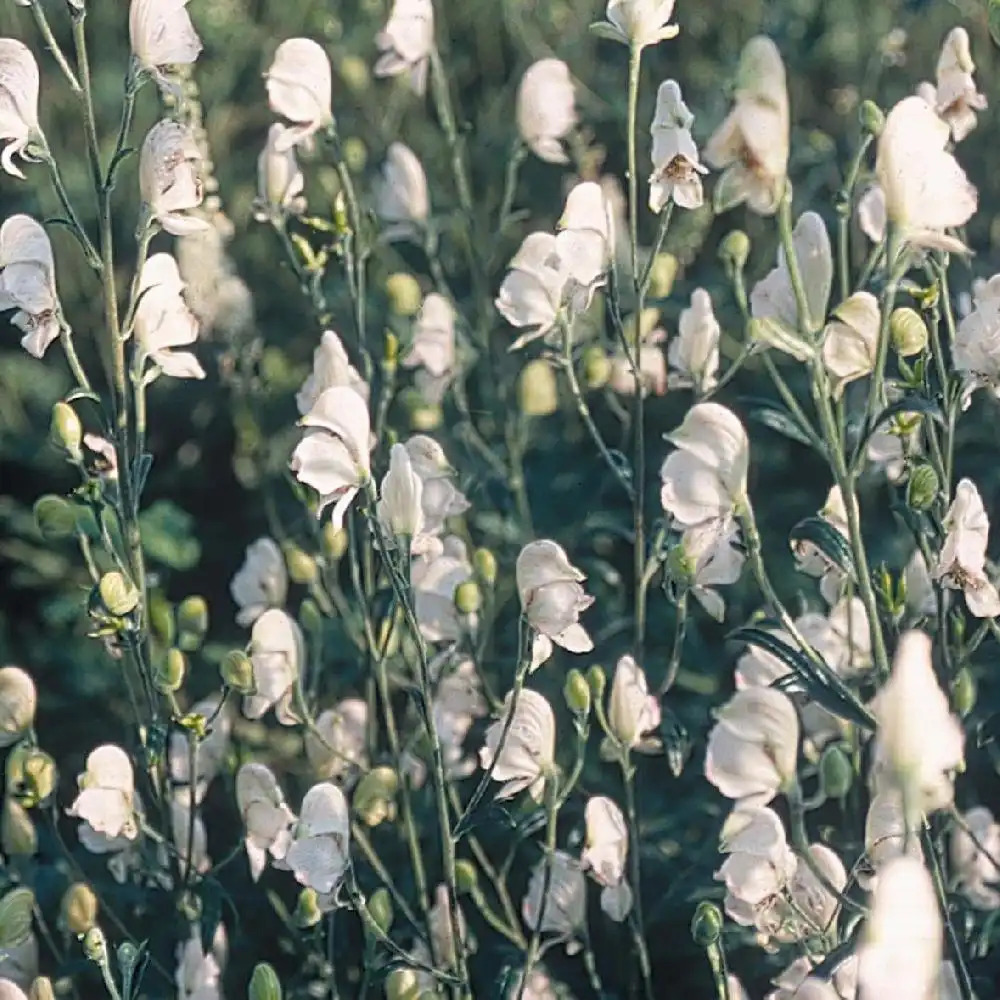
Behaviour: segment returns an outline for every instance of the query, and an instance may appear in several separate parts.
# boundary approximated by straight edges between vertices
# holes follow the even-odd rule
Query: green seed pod
[[[650,272],[649,294],[654,298],[665,298],[670,295],[679,269],[679,262],[673,254],[668,252],[659,252],[654,259]]]
[[[207,601],[201,596],[193,595],[184,599],[177,608],[176,619],[178,634],[178,647],[185,652],[193,652],[200,648],[207,634],[209,626],[209,611]]]
[[[394,915],[392,900],[388,890],[382,887],[373,892],[367,903],[369,912],[376,924],[384,935],[388,935],[393,923]]]
[[[588,668],[586,679],[591,692],[593,702],[602,702],[607,682],[606,674],[603,667],[597,664],[595,664]]]
[[[156,672],[155,683],[157,690],[163,693],[175,693],[182,687],[187,671],[187,661],[183,652],[175,647],[168,649]]]
[[[908,357],[922,352],[927,346],[929,338],[929,331],[923,318],[915,309],[908,307],[895,308],[890,317],[890,332],[893,348],[900,357]]]
[[[248,1000],[282,1000],[283,995],[281,986],[277,974],[271,965],[267,963],[258,963],[255,967],[252,975],[247,994]]]
[[[133,583],[122,573],[118,571],[111,571],[104,574],[98,584],[98,593],[101,603],[110,615],[117,617],[124,617],[136,609],[140,600],[140,593]]]
[[[864,100],[859,107],[859,120],[864,131],[873,137],[878,138],[882,133],[885,123],[885,115],[876,103],[870,100]]]
[[[220,674],[225,685],[240,695],[250,695],[257,691],[252,662],[245,652],[238,650],[230,650],[223,658],[220,665]]]
[[[318,580],[318,569],[314,558],[293,543],[286,543],[283,547],[283,552],[290,579],[295,583],[305,585],[311,585]]]
[[[314,889],[307,887],[300,892],[293,918],[295,925],[303,930],[316,926],[322,918],[322,912],[319,905],[318,894]]]
[[[478,883],[478,872],[476,866],[471,862],[466,859],[460,859],[456,861],[456,885],[457,891],[461,894],[467,894],[474,891]]]
[[[97,898],[90,886],[82,882],[78,882],[69,886],[62,898],[60,906],[60,923],[67,931],[78,936],[84,934],[96,925],[99,907]]]
[[[715,946],[720,938],[723,926],[723,917],[718,907],[713,903],[703,900],[697,907],[692,920],[691,929],[692,938],[697,945],[706,949]]]
[[[726,266],[736,271],[742,270],[745,266],[749,256],[751,245],[748,235],[743,230],[731,230],[723,239],[719,245],[719,257]]]
[[[399,777],[390,767],[382,766],[373,769],[366,774],[356,788],[353,796],[352,809],[367,826],[374,827],[395,816],[395,798],[399,788]]]
[[[71,536],[75,533],[77,525],[77,512],[74,505],[62,497],[49,493],[37,499],[33,508],[35,522],[40,535],[46,541],[57,541]]]
[[[584,350],[582,362],[584,383],[587,389],[595,390],[604,387],[611,377],[612,369],[612,363],[606,351],[600,345],[590,345]]]
[[[33,821],[23,806],[13,796],[7,796],[4,800],[0,820],[0,838],[4,854],[10,857],[32,857],[37,853],[38,845],[37,835]]]
[[[978,686],[974,676],[966,666],[959,670],[951,686],[952,704],[960,717],[965,718],[972,712],[976,705],[978,693]]]
[[[910,508],[916,511],[926,511],[933,505],[939,493],[940,485],[937,474],[932,466],[926,463],[919,463],[912,470],[907,487],[907,503]]]
[[[592,702],[592,695],[590,687],[586,679],[580,670],[572,668],[567,675],[563,690],[564,698],[571,711],[578,715],[585,716],[589,714]]]
[[[820,759],[820,777],[821,787],[826,797],[834,799],[843,799],[848,793],[853,783],[855,777],[851,763],[847,755],[842,748],[836,745],[832,745],[825,748]]]
[[[478,585],[475,580],[466,580],[456,587],[454,593],[454,602],[457,610],[462,614],[474,614],[479,611],[482,605],[482,594]]]
[[[530,417],[542,417],[550,415],[558,409],[559,399],[557,379],[551,365],[544,359],[535,359],[528,362],[520,372],[517,385],[519,406],[522,413]]]
[[[402,317],[411,317],[417,314],[421,307],[423,298],[419,284],[416,278],[410,274],[403,272],[397,272],[389,275],[385,283],[385,291],[389,300],[391,310],[396,314]]]
[[[83,433],[82,424],[74,409],[70,404],[60,401],[53,405],[50,427],[50,440],[58,447],[65,451],[72,460],[78,461],[82,458],[81,447]]]

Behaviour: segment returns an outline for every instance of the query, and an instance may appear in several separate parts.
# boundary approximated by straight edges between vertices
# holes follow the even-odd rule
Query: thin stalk
[[[688,620],[688,604],[689,592],[686,588],[680,596],[676,606],[674,635],[671,653],[666,674],[658,693],[661,698],[670,691],[676,680],[681,663],[682,655]]]
[[[519,170],[529,151],[519,137],[514,140],[507,163],[505,174],[505,183],[499,211],[498,226],[498,232],[502,235],[512,213],[513,204],[516,193]]]
[[[73,341],[73,330],[63,321],[60,325],[60,341],[69,366],[78,387],[88,392],[92,392],[91,384],[76,351]]]
[[[638,815],[634,785],[634,771],[630,759],[629,752],[625,748],[620,759],[626,806],[626,815],[629,831],[629,857],[631,886],[633,894],[633,905],[629,915],[629,919],[637,952],[646,1000],[652,1000],[653,996],[651,965],[645,938],[641,891],[642,880],[640,854],[640,835]]]
[[[82,96],[82,89],[78,78],[57,40],[55,38],[47,19],[41,0],[33,0],[30,4],[33,17],[46,45],[52,54],[69,85],[72,92],[78,97]]]
[[[852,160],[839,195],[840,201],[838,208],[839,215],[838,224],[838,271],[840,295],[841,300],[847,299],[850,293],[850,225],[853,195],[861,165],[873,139],[872,135],[866,132]]]
[[[363,856],[389,893],[395,905],[418,933],[423,937],[426,932],[426,925],[421,923],[413,912],[406,899],[395,884],[391,874],[385,866],[360,823],[351,821],[351,839],[360,849]]]
[[[64,184],[58,164],[43,137],[42,158],[49,170],[53,187],[63,211],[66,215],[71,230],[83,249],[88,264],[95,272],[100,273],[102,269],[102,262],[101,257],[90,238],[78,216]]]

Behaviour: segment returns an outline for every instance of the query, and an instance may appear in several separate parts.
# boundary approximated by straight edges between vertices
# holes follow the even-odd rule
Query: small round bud
[[[282,547],[289,577],[295,584],[310,585],[318,580],[318,569],[314,558],[297,546],[291,543],[287,543]]]
[[[478,883],[478,872],[476,867],[473,863],[466,859],[460,859],[456,861],[455,871],[456,877],[456,888],[459,894],[468,894],[474,891]]]
[[[535,359],[528,362],[520,372],[517,385],[520,410],[527,417],[542,417],[550,415],[558,409],[559,399],[557,379],[551,365],[543,359]]]
[[[15,795],[22,806],[29,809],[39,805],[50,797],[56,786],[56,767],[53,758],[46,752],[36,747],[22,746],[14,750],[8,757],[6,773],[8,793]]]
[[[251,978],[247,994],[248,1000],[282,1000],[283,995],[281,984],[273,967],[267,963],[258,963],[255,967]]]
[[[929,332],[923,317],[915,310],[909,307],[900,307],[893,310],[890,319],[890,329],[891,341],[897,354],[902,357],[907,357],[920,353],[926,348],[929,338]]]
[[[825,748],[820,759],[820,777],[821,789],[828,798],[837,799],[843,799],[848,793],[854,781],[854,773],[850,760],[842,748],[836,745],[832,745]]]
[[[85,932],[82,943],[85,956],[90,960],[98,964],[103,964],[107,962],[107,944],[105,936],[100,927],[95,925]]]
[[[75,461],[79,461],[82,457],[81,448],[83,433],[82,424],[74,409],[70,404],[60,401],[53,405],[50,427],[50,438],[54,444],[62,449]]]
[[[176,635],[175,615],[171,604],[159,591],[154,591],[149,595],[148,608],[151,629],[162,643],[168,646],[174,644]]]
[[[420,1000],[421,992],[420,982],[417,976],[416,970],[408,968],[397,968],[386,977],[385,988],[386,1000]]]
[[[346,55],[338,60],[337,68],[338,74],[348,89],[355,93],[360,93],[369,88],[371,78],[367,62],[359,56],[353,55]]]
[[[657,327],[660,320],[660,310],[655,307],[645,307],[639,317],[635,312],[631,314],[623,321],[622,330],[624,337],[629,344],[634,346],[638,343],[645,342]]]
[[[724,237],[719,246],[719,256],[726,267],[738,271],[744,268],[749,256],[751,245],[748,235],[743,230],[732,230]]]
[[[600,345],[589,345],[583,353],[583,376],[585,386],[589,389],[596,390],[607,384],[612,372],[612,363],[606,351]]]
[[[209,623],[209,611],[207,602],[202,596],[194,595],[184,599],[177,608],[176,619],[178,634],[177,646],[185,652],[193,652],[200,648],[208,631]]]
[[[654,259],[650,272],[649,294],[654,298],[665,298],[670,295],[678,272],[679,266],[678,259],[670,252],[659,252]]]
[[[37,835],[33,821],[23,806],[13,796],[7,796],[4,800],[0,820],[0,838],[4,854],[10,857],[32,857],[37,853],[38,845]]]
[[[348,545],[348,536],[346,530],[334,528],[331,522],[326,522],[321,533],[324,556],[332,562],[338,561],[346,553]]]
[[[367,826],[374,827],[395,816],[395,798],[399,788],[399,777],[390,767],[382,766],[374,768],[365,775],[355,789],[352,802],[352,809]]]
[[[356,136],[351,136],[343,141],[343,156],[348,169],[355,174],[359,174],[363,172],[367,164],[368,158],[368,151],[364,142]]]
[[[306,929],[316,926],[322,918],[322,914],[316,890],[306,887],[300,892],[293,918],[295,925],[301,929]]]
[[[157,669],[155,677],[155,687],[162,693],[176,693],[183,684],[187,671],[187,661],[184,653],[176,647],[171,647],[166,653]]]
[[[907,503],[910,508],[916,511],[926,511],[933,505],[939,493],[940,485],[936,471],[930,464],[921,462],[913,468],[907,487]]]
[[[396,314],[402,317],[412,317],[419,312],[423,298],[419,283],[413,275],[403,272],[397,272],[390,275],[385,281],[385,291],[388,297],[391,310]]]
[[[99,906],[96,896],[91,888],[86,883],[78,882],[71,885],[64,894],[60,906],[60,917],[62,925],[71,933],[78,935],[84,934],[96,925]]]
[[[401,396],[411,429],[418,432],[427,432],[435,430],[441,425],[443,418],[442,408],[439,404],[427,402],[417,390],[406,390]]]
[[[97,588],[100,602],[109,614],[115,617],[124,617],[136,609],[140,600],[140,593],[133,583],[122,573],[118,571],[109,571],[102,576]]]
[[[563,690],[564,698],[569,709],[577,714],[585,716],[590,712],[592,701],[592,695],[590,686],[580,670],[572,668],[567,675]]]
[[[35,685],[30,675],[19,667],[9,666],[0,669],[0,747],[11,745],[28,729],[33,725],[37,702],[37,694]]]
[[[595,664],[588,668],[586,679],[591,691],[592,700],[596,702],[602,702],[607,682],[606,674],[602,666]]]
[[[27,994],[28,1000],[55,1000],[55,995],[51,980],[46,976],[35,978]]]
[[[961,718],[965,718],[974,710],[977,700],[978,686],[974,676],[967,667],[963,667],[958,672],[951,686],[952,702],[954,708]]]
[[[456,587],[454,593],[454,602],[457,610],[464,615],[474,614],[479,611],[482,605],[482,594],[476,581],[471,579],[463,582]]]
[[[77,512],[75,506],[64,498],[53,494],[49,494],[38,498],[33,507],[35,523],[41,537],[46,541],[57,541],[74,535],[77,525]]]
[[[317,604],[313,599],[308,597],[302,600],[299,609],[298,619],[304,631],[311,634],[316,634],[322,632],[324,625],[322,613]]]
[[[243,650],[230,650],[223,658],[220,665],[220,674],[225,685],[240,695],[252,695],[256,690],[256,686],[252,662]]]
[[[473,563],[478,579],[486,586],[491,588],[495,585],[498,569],[496,557],[490,549],[482,547],[475,550],[473,554]]]
[[[394,911],[391,896],[385,888],[381,887],[371,894],[367,904],[370,915],[383,934],[388,935],[394,921]]]
[[[692,920],[691,929],[692,938],[697,945],[703,948],[707,948],[715,946],[720,938],[723,926],[723,917],[718,907],[714,904],[703,900],[697,907]]]
[[[866,98],[859,107],[859,121],[865,132],[876,138],[880,137],[885,124],[885,115],[875,102]]]

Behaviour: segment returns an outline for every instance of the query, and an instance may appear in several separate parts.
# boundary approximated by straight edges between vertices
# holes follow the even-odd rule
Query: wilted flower
[[[672,389],[690,388],[699,396],[710,392],[716,385],[720,357],[719,352],[721,328],[715,316],[710,295],[704,288],[696,288],[692,293],[690,306],[681,311],[679,320],[678,333],[670,342],[667,355],[670,370],[668,376],[668,387]]]
[[[284,867],[284,860],[291,842],[291,829],[297,818],[287,805],[276,778],[269,768],[262,764],[251,762],[241,766],[236,776],[236,800],[246,829],[245,844],[252,877],[256,881],[263,871],[269,856]]]
[[[366,750],[368,715],[366,702],[357,698],[347,698],[337,704],[334,708],[323,711],[316,719],[314,729],[307,730],[305,737],[305,751],[311,767],[317,777],[334,781],[347,785],[366,764],[367,754]]]
[[[937,113],[948,125],[955,144],[961,141],[977,126],[976,112],[987,109],[987,98],[977,91],[973,76],[976,67],[971,55],[969,37],[965,28],[956,25],[945,38],[936,68],[936,87],[934,97],[934,106]]]
[[[799,738],[799,721],[794,705],[788,697],[776,689],[751,687],[737,692],[718,714],[718,719],[709,736],[705,765],[705,775],[724,795],[748,805],[766,804],[796,781],[796,762]]]
[[[355,367],[350,362],[345,348],[338,334],[331,330],[326,330],[322,335],[320,343],[314,351],[312,371],[303,384],[296,396],[296,403],[299,413],[303,416],[307,415],[325,390],[339,386],[352,388],[366,403],[369,397],[369,387]]]
[[[186,8],[188,0],[132,0],[129,13],[129,31],[132,54],[141,69],[150,75],[164,92],[179,92],[179,87],[169,81],[164,71],[165,67],[193,64],[202,50],[202,44],[193,26]]]
[[[995,820],[991,811],[982,805],[969,810],[962,816],[964,827],[957,824],[952,828],[950,848],[953,874],[960,890],[973,907],[986,911],[993,911],[1000,908],[1000,870],[996,862],[1000,855],[1000,825]]]
[[[205,377],[205,371],[193,353],[174,349],[193,344],[197,341],[199,330],[198,320],[187,306],[182,295],[185,286],[180,276],[176,261],[169,253],[157,253],[148,258],[142,266],[138,286],[138,303],[135,309],[134,328],[138,350],[142,358],[153,363],[154,369],[145,375],[147,383],[162,374],[172,377],[201,379]]]
[[[427,642],[452,642],[459,639],[475,625],[474,617],[461,614],[455,604],[456,589],[474,575],[464,541],[456,536],[447,536],[442,542],[439,550],[430,549],[414,560],[411,570],[411,581],[414,591],[414,609],[420,630]]]
[[[401,362],[405,368],[417,368],[416,385],[427,402],[440,402],[453,373],[455,365],[455,310],[447,298],[437,293],[431,293],[425,298],[415,321],[411,346]]]
[[[323,48],[311,39],[299,37],[285,40],[278,46],[272,63],[265,76],[269,105],[272,111],[290,121],[292,125],[276,143],[277,151],[304,142],[319,130],[333,122],[332,105],[332,75],[329,60]]]
[[[586,921],[586,881],[578,862],[565,852],[556,850],[549,859],[543,858],[532,871],[526,895],[522,903],[522,916],[526,925],[533,930],[539,928],[542,933],[549,933],[567,941],[567,953],[573,953],[580,948],[574,937],[584,928]]]
[[[87,758],[85,773],[78,778],[80,791],[67,813],[84,821],[94,832],[109,838],[123,838],[133,841],[139,834],[135,803],[134,774],[129,756],[117,745],[105,744],[92,751]]]
[[[950,136],[948,127],[921,97],[911,96],[897,103],[889,113],[877,144],[876,175],[885,197],[887,219],[898,228],[901,239],[915,246],[964,253],[967,248],[957,239],[944,231],[964,225],[977,209],[978,193],[951,153],[945,150]]]
[[[395,0],[390,17],[384,29],[375,38],[380,54],[374,68],[375,75],[381,77],[399,75],[406,72],[410,73],[410,86],[415,93],[421,95],[425,93],[428,64],[434,44],[434,23],[433,6],[431,0]]]
[[[514,703],[513,692],[509,692],[504,701],[504,714],[487,729],[484,746],[479,751],[480,766],[485,770],[492,768],[492,778],[503,785],[496,794],[496,799],[509,799],[526,789],[535,801],[541,801],[545,780],[554,763],[555,743],[555,720],[551,707],[543,695],[529,689],[523,689]]]
[[[724,211],[745,201],[752,210],[764,215],[775,214],[785,188],[789,147],[789,112],[785,70],[779,51],[772,40],[764,36],[757,36],[749,41],[743,51],[737,75],[734,108],[708,141],[704,153],[709,166],[725,171],[717,183],[714,197],[717,211]]]
[[[601,35],[638,49],[674,38],[679,30],[677,26],[668,23],[673,12],[676,0],[608,0],[605,14],[607,21],[599,23],[598,28]]]
[[[147,134],[141,149],[139,170],[141,196],[150,213],[168,234],[180,236],[208,228],[210,224],[204,219],[184,213],[201,205],[204,194],[203,184],[200,176],[202,157],[192,132],[186,126],[168,119],[163,119],[155,124]]]
[[[353,389],[342,385],[323,390],[300,423],[308,429],[291,456],[291,468],[297,479],[319,492],[319,517],[329,504],[333,504],[331,522],[335,530],[340,530],[348,507],[360,489],[370,479],[370,419],[366,401]]]
[[[0,141],[8,140],[0,158],[0,163],[7,173],[24,180],[26,175],[13,163],[13,157],[16,153],[28,161],[27,148],[32,141],[41,137],[38,119],[39,75],[38,65],[30,49],[20,40],[0,37]]]
[[[522,141],[541,159],[551,163],[567,163],[568,159],[561,143],[576,125],[575,95],[569,69],[565,63],[556,58],[545,58],[533,63],[524,73],[517,92],[517,124]]]
[[[20,345],[34,357],[41,358],[52,342],[59,336],[61,308],[55,284],[55,267],[51,244],[43,226],[28,215],[16,214],[7,219],[0,228],[0,310],[16,310],[11,322],[24,332]],[[0,87],[0,109],[3,94]]]
[[[17,741],[25,731],[33,725],[37,701],[37,694],[34,682],[27,672],[16,666],[6,666],[0,669],[0,747],[9,746]]]
[[[974,483],[966,477],[958,483],[954,499],[945,517],[944,528],[947,534],[932,576],[946,587],[963,590],[969,613],[980,618],[991,618],[1000,615],[1000,594],[985,573],[986,551],[988,542],[989,522],[979,493]]]
[[[248,627],[269,608],[283,608],[286,600],[288,585],[288,576],[284,557],[277,543],[271,537],[262,537],[247,547],[243,564],[234,576],[230,584],[230,593],[239,610],[236,617],[237,624]]]
[[[516,562],[516,579],[522,610],[532,629],[537,632],[532,658],[532,669],[547,661],[553,650],[553,643],[571,652],[581,653],[593,650],[593,641],[579,621],[580,614],[593,604],[594,598],[585,593],[581,583],[586,577],[581,571],[570,563],[563,548],[550,539],[530,542],[521,549]]]
[[[342,879],[349,862],[349,837],[350,825],[348,804],[340,787],[328,782],[323,782],[313,786],[306,794],[303,800],[299,819],[293,830],[292,838],[284,860],[299,883],[324,894],[332,892]]]
[[[678,82],[667,79],[658,89],[655,113],[651,127],[652,147],[651,154],[653,171],[650,177],[649,208],[658,215],[671,198],[680,208],[693,209],[702,206],[703,198],[701,175],[709,172],[700,162],[698,151],[690,132],[694,117],[683,100]]]
[[[632,892],[625,878],[625,868],[629,845],[628,829],[621,809],[610,799],[605,796],[594,796],[588,799],[585,809],[586,845],[580,860],[581,869],[590,872],[595,880],[602,886],[601,901],[602,910],[613,920],[620,922],[624,920],[631,908],[633,900]]]
[[[383,530],[392,538],[406,536],[410,539],[411,548],[423,529],[422,491],[423,484],[412,465],[408,451],[402,444],[396,443],[391,447],[389,469],[382,481],[380,495],[376,508],[376,513]]]
[[[381,174],[373,186],[373,193],[375,213],[383,224],[383,235],[389,240],[408,238],[420,239],[420,235],[428,220],[430,208],[427,180],[419,159],[409,147],[400,142],[396,141],[390,144]]]
[[[832,389],[835,398],[839,398],[848,383],[873,372],[877,356],[881,317],[877,299],[870,292],[862,291],[854,294],[840,304],[834,311],[834,320],[826,326],[823,338],[822,355],[825,366],[834,378]]]
[[[272,608],[265,611],[253,624],[249,649],[256,691],[243,699],[243,712],[249,719],[258,719],[274,706],[277,721],[284,725],[296,725],[300,720],[293,710],[295,686],[306,663],[303,636],[297,622],[283,610]]]
[[[272,218],[279,219],[286,215],[299,215],[305,210],[306,202],[304,195],[304,175],[299,167],[294,146],[287,141],[288,127],[280,123],[273,123],[269,130],[265,147],[259,155],[257,163],[258,194],[254,204],[254,214],[257,221],[265,221]]]
[[[612,682],[608,706],[608,723],[612,734],[622,747],[629,749],[652,749],[659,746],[658,741],[649,736],[659,728],[661,717],[660,701],[649,693],[647,680],[644,672],[631,655],[624,655],[618,661]]]

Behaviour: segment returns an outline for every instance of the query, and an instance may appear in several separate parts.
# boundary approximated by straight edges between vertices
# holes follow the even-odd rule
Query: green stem
[[[88,265],[100,275],[102,268],[102,260],[78,216],[64,184],[57,161],[49,149],[46,141],[42,138],[42,158],[49,170],[52,184],[63,211],[66,215],[71,230],[83,249]]]
[[[390,873],[379,856],[363,828],[358,822],[351,821],[351,841],[358,846],[369,865],[383,884],[392,898],[395,905],[419,934],[424,937],[426,930],[426,923],[421,924],[406,900],[396,885]]]
[[[633,907],[628,917],[638,955],[639,965],[646,1000],[652,1000],[653,996],[651,965],[645,938],[641,891],[642,879],[641,871],[640,848],[641,843],[636,799],[634,787],[634,771],[628,749],[623,749],[620,759],[626,806],[626,815],[629,831],[629,857],[631,886],[633,894]]]
[[[73,330],[63,321],[60,325],[60,341],[69,366],[78,387],[88,392],[93,392],[91,385],[77,353],[73,341]]]
[[[873,139],[872,135],[866,132],[853,158],[839,194],[838,213],[838,262],[840,297],[842,301],[848,298],[850,291],[850,225],[853,203],[853,195],[859,173],[868,149]]]
[[[31,0],[30,6],[35,22],[44,41],[51,52],[74,94],[79,98],[82,94],[82,89],[79,81],[60,45],[55,38],[44,11],[41,0]]]

